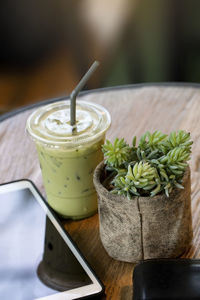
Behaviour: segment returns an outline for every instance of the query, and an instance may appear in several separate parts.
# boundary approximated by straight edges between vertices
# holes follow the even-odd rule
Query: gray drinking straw
[[[76,123],[76,98],[78,94],[84,86],[93,73],[99,65],[99,62],[97,61],[95,61],[91,66],[87,72],[82,78],[78,84],[72,92],[71,91],[70,98],[70,122],[71,126],[74,126]]]

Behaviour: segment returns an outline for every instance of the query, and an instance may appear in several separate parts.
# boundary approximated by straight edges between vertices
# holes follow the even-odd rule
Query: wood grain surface
[[[192,245],[188,252],[183,257],[200,258],[200,159],[200,90],[199,86],[165,85],[145,85],[143,86],[131,86],[120,89],[115,89],[95,91],[81,96],[82,99],[94,102],[102,105],[107,108],[111,115],[112,119],[112,124],[106,136],[113,141],[115,137],[125,137],[127,142],[131,142],[133,134],[138,137],[146,131],[160,130],[167,133],[173,130],[183,129],[189,131],[194,142],[193,149],[192,158],[190,162],[192,186],[192,206],[193,228],[194,237]],[[134,264],[119,262],[109,257],[103,247],[99,238],[98,223],[98,213],[97,215],[81,221],[66,221],[65,225],[75,241],[104,284],[106,289],[106,299],[120,300],[127,300],[132,299],[132,273],[134,268]],[[29,178],[34,182],[43,194],[45,194],[40,170],[36,152],[34,145],[25,131],[25,126],[27,118],[34,109],[28,109],[5,120],[0,123],[0,164],[1,168],[0,177],[0,183],[23,178]]]

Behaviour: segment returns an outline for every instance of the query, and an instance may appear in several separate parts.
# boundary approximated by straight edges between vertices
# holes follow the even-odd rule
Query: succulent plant
[[[130,153],[131,153],[129,145],[123,140],[125,139],[120,139],[116,138],[113,144],[109,141],[107,140],[105,144],[102,149],[106,157],[106,161],[105,162],[111,167],[117,168],[121,166],[124,162],[129,161]]]
[[[155,131],[154,133],[146,132],[139,140],[138,146],[136,146],[136,137],[134,136],[131,147],[122,139],[116,138],[113,144],[107,140],[102,147],[105,159],[106,169],[110,172],[112,172],[112,188],[111,192],[126,196],[130,199],[136,196],[155,196],[156,194],[164,192],[168,198],[174,187],[183,188],[181,184],[185,170],[188,165],[187,161],[190,159],[192,141],[190,139],[190,134],[180,129],[178,132],[171,132],[170,135],[164,134],[159,131]]]

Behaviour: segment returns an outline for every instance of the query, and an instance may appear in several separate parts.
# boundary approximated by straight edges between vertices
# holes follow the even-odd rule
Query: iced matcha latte
[[[87,217],[93,214],[97,211],[97,198],[93,183],[93,172],[96,166],[103,158],[101,146],[104,142],[106,130],[110,127],[110,115],[104,108],[96,104],[82,101],[77,101],[76,116],[76,127],[70,125],[70,101],[61,101],[40,108],[31,115],[27,121],[27,129],[29,133],[35,141],[40,163],[46,193],[48,201],[52,208],[61,215],[66,218],[79,219]]]

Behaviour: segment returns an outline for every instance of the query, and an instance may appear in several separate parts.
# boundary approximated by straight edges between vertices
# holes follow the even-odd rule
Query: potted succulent
[[[98,196],[98,202],[100,226],[100,237],[105,249],[111,257],[122,261],[135,262],[142,259],[156,258],[177,257],[184,253],[190,245],[192,238],[190,171],[188,161],[190,158],[192,141],[190,139],[190,134],[180,129],[178,132],[171,132],[169,135],[156,131],[152,133],[146,132],[139,140],[137,146],[135,136],[131,146],[126,143],[124,139],[116,138],[113,144],[108,139],[102,147],[105,160],[98,165],[94,173],[94,183]]]

